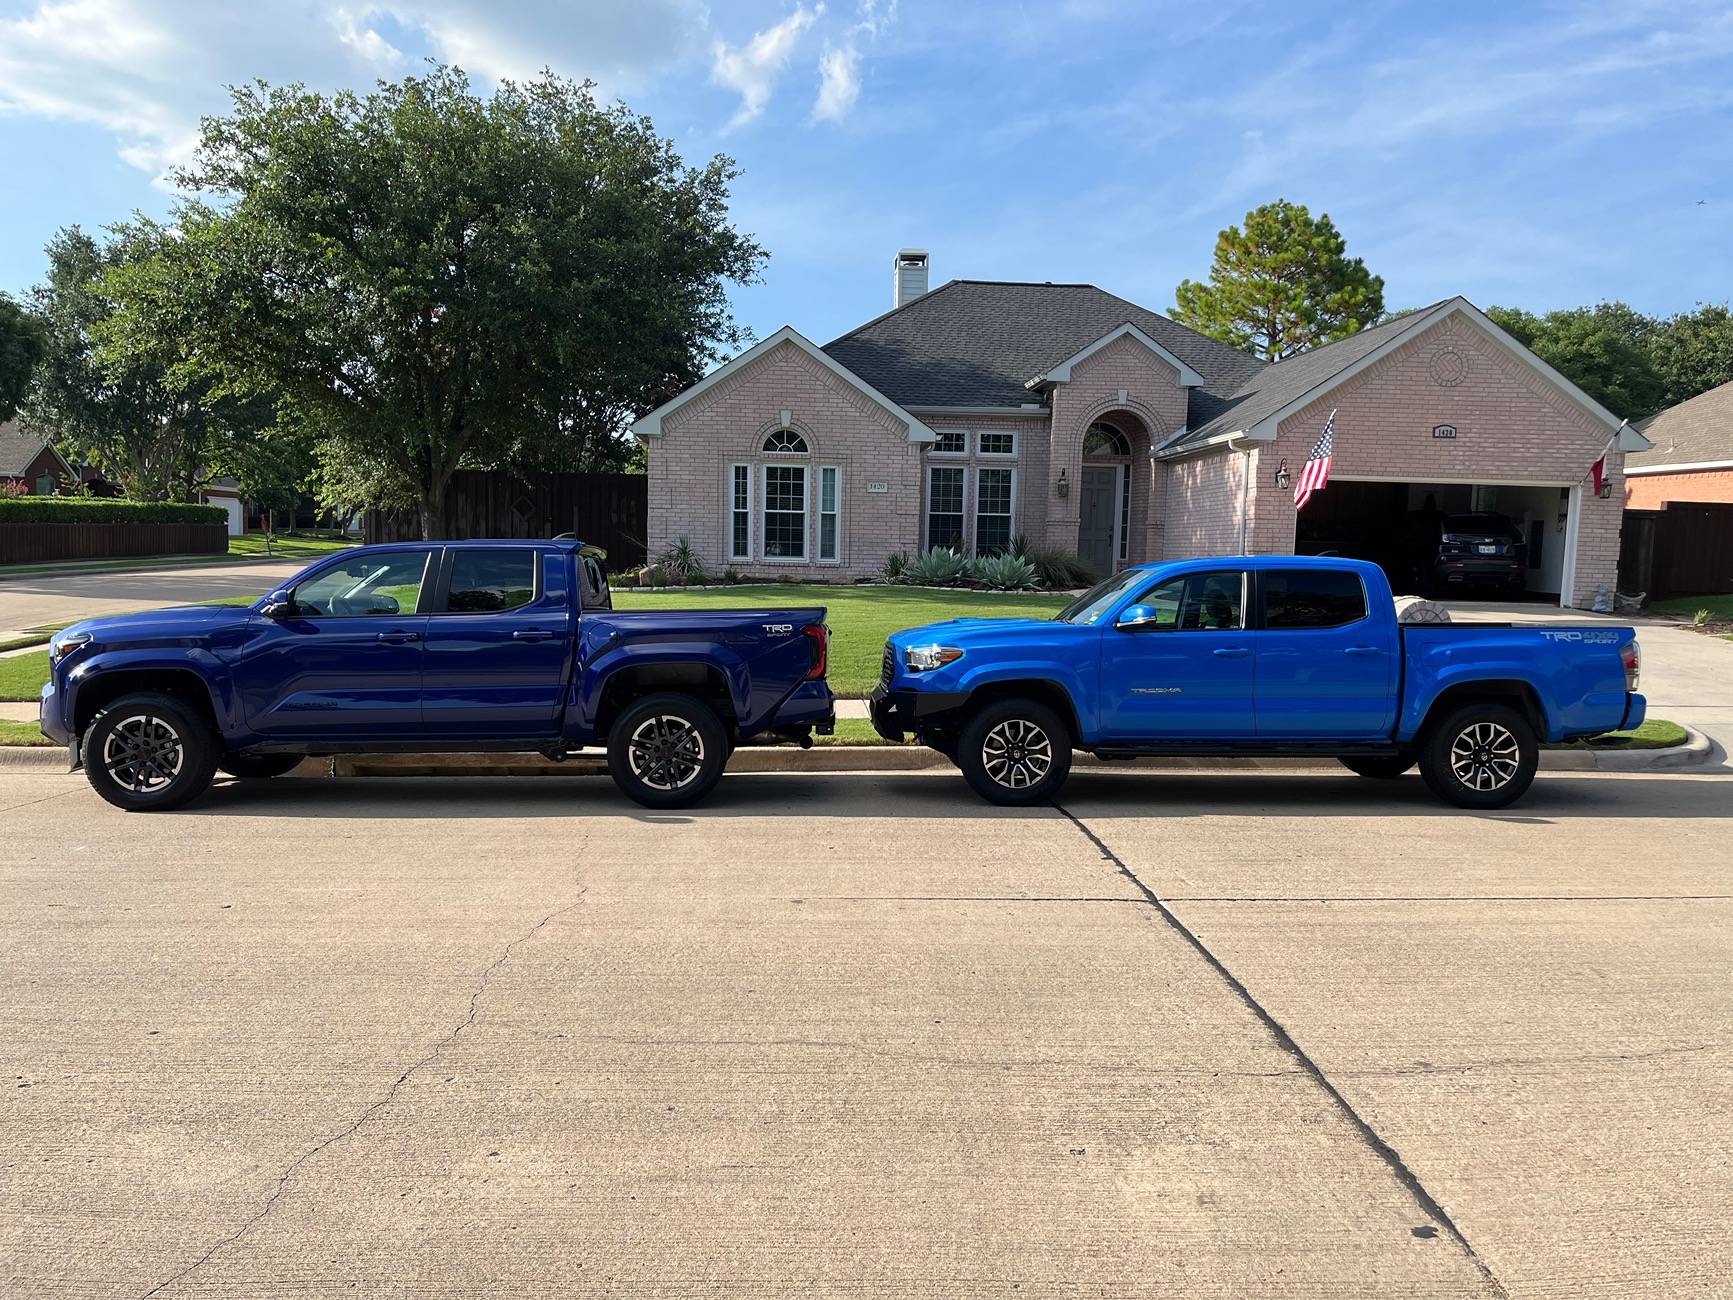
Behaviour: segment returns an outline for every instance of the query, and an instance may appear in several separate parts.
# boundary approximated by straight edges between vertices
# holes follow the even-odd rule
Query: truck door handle
[[[1213,653],[1216,657],[1229,658],[1235,658],[1246,657],[1250,652],[1248,648],[1242,647],[1223,647],[1215,649]]]
[[[530,642],[536,642],[548,640],[555,636],[552,632],[539,629],[523,629],[514,631],[511,635],[514,640]]]
[[[420,633],[413,631],[394,630],[378,633],[377,640],[382,643],[391,644],[404,644],[420,640]]]
[[[1382,648],[1377,646],[1349,646],[1344,649],[1344,653],[1351,656],[1372,656],[1382,654]]]

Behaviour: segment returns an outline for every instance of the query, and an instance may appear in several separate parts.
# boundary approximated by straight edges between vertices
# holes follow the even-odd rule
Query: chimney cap
[[[902,248],[896,255],[896,261],[899,265],[906,260],[924,263],[930,258],[927,250],[918,248]]]

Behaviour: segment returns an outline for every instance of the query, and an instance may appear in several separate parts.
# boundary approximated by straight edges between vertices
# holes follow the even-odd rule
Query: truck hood
[[[176,643],[208,643],[239,631],[257,616],[249,606],[214,606],[199,605],[162,608],[130,614],[93,617],[71,625],[55,637],[85,634],[98,646],[116,646]]]
[[[957,618],[907,629],[891,635],[890,641],[900,647],[941,644],[965,648],[974,645],[991,643],[1024,633],[1032,627],[1050,625],[1051,619],[1025,618]]]

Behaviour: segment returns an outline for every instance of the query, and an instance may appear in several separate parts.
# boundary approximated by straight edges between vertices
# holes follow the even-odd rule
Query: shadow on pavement
[[[726,778],[700,807],[659,812],[630,803],[605,777],[420,777],[292,778],[254,782],[220,782],[197,804],[177,815],[387,819],[627,817],[648,824],[688,824],[716,818],[791,816],[897,820],[907,818],[1046,818],[1057,815],[1048,804],[1021,809],[991,807],[975,797],[952,772],[925,773],[835,773],[737,774]],[[1733,799],[1722,782],[1679,775],[1544,775],[1514,808],[1481,814],[1445,806],[1413,775],[1391,782],[1372,782],[1352,776],[1259,772],[1090,772],[1075,772],[1060,797],[1078,814],[1092,818],[1244,816],[1309,817],[1463,817],[1532,824],[1587,818],[1733,818]]]

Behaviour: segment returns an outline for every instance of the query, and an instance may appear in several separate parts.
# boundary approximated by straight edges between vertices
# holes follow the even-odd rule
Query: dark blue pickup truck
[[[977,793],[998,804],[1024,804],[1053,797],[1067,776],[1074,748],[1111,759],[1166,755],[1330,756],[1367,778],[1395,778],[1417,764],[1426,782],[1442,799],[1471,809],[1504,807],[1530,787],[1541,743],[1640,725],[1646,702],[1636,691],[1640,658],[1632,628],[1604,625],[1401,624],[1383,571],[1366,562],[1306,557],[1231,557],[1137,566],[1099,585],[1051,619],[955,620],[897,633],[888,641],[871,708],[875,729],[892,740],[910,733],[954,760]]]
[[[829,637],[823,607],[623,613],[614,611],[600,551],[573,541],[516,541],[365,546],[317,563],[249,607],[184,607],[78,622],[53,637],[39,712],[43,734],[64,745],[103,799],[129,810],[167,810],[203,793],[218,769],[244,779],[287,773],[305,756],[394,751],[537,751],[556,760],[583,746],[606,744],[611,774],[624,793],[650,807],[692,804],[714,787],[737,743],[773,740],[803,742],[834,727],[834,702],[825,678]]]

